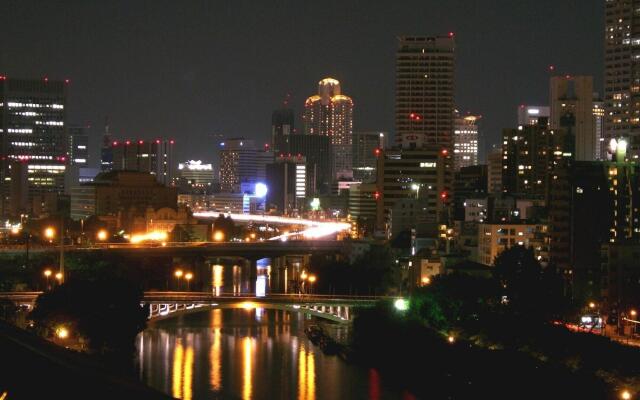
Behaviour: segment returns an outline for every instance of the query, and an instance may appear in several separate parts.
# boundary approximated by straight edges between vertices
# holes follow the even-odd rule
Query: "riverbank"
[[[7,392],[7,398],[12,399],[58,398],[77,399],[102,399],[125,398],[166,399],[172,398],[148,387],[132,378],[120,375],[108,370],[90,356],[65,349],[28,332],[0,321],[0,354],[2,354],[3,367],[0,376],[0,393]]]

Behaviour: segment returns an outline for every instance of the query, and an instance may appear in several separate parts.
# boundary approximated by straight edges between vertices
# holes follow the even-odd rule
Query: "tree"
[[[90,352],[101,354],[127,354],[133,352],[135,336],[145,328],[148,312],[141,305],[143,292],[136,286],[120,280],[86,281],[75,280],[56,287],[51,291],[39,296],[30,317],[35,321],[37,331],[44,336],[48,336],[62,325],[76,335],[86,340]]]

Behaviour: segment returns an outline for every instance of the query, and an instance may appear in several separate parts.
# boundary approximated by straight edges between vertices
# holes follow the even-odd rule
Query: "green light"
[[[396,299],[394,303],[395,308],[400,311],[404,311],[408,310],[409,306],[409,301],[404,299]]]

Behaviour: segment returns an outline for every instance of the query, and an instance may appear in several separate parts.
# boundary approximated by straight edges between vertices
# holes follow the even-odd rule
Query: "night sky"
[[[311,1],[114,1],[45,1],[1,0],[0,5],[0,73],[11,77],[72,79],[68,102],[69,122],[92,123],[93,143],[99,143],[105,116],[109,116],[114,138],[175,137],[179,158],[217,160],[217,135],[250,137],[266,143],[270,137],[271,112],[280,106],[288,93],[297,115],[301,115],[305,98],[317,92],[317,81],[329,75],[341,81],[343,92],[354,99],[354,130],[384,130],[393,132],[395,55],[397,35],[437,35],[455,32],[457,48],[456,101],[460,111],[482,114],[481,141],[497,143],[502,128],[516,124],[516,106],[525,103],[548,103],[548,65],[555,64],[557,74],[594,75],[596,89],[602,92],[604,12],[604,0],[533,0]],[[96,148],[91,163],[97,163]]]

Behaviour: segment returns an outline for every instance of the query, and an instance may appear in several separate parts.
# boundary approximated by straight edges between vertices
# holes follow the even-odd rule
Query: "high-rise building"
[[[295,118],[293,109],[285,108],[283,109],[275,110],[272,114],[272,134],[271,149],[275,154],[284,153],[290,153],[289,140],[291,135],[295,134],[294,123]]]
[[[352,169],[352,152],[353,116],[353,102],[351,98],[341,93],[340,82],[332,78],[325,78],[318,83],[318,94],[308,98],[305,103],[305,110],[303,118],[305,135],[314,135],[329,136],[332,150],[332,180],[336,179],[338,175],[350,174]]]
[[[307,171],[309,178],[308,191],[308,195],[328,194],[331,188],[332,178],[331,169],[332,151],[332,147],[328,136],[316,135],[292,135],[290,138],[290,153],[282,153],[276,154],[277,157],[300,156],[305,157],[306,161]]]
[[[547,106],[523,105],[518,106],[518,125],[538,125],[538,118],[545,118],[548,120],[550,116],[550,108]]]
[[[376,195],[377,187],[375,183],[362,183],[349,186],[348,214],[357,224],[358,232],[362,235],[372,234],[375,228],[377,213]]]
[[[597,139],[593,114],[593,76],[570,76],[555,76],[550,79],[550,109],[551,113],[550,124],[552,129],[564,129],[575,137],[575,147],[574,158],[579,161],[593,161],[595,157]]]
[[[213,187],[213,183],[215,176],[212,164],[206,164],[201,161],[190,160],[186,162],[178,164],[178,178],[180,190],[190,193],[208,193],[212,191]]]
[[[104,172],[111,171],[113,168],[113,145],[111,137],[109,120],[107,116],[105,119],[105,123],[101,150],[100,167],[101,171]]]
[[[487,157],[487,190],[489,194],[496,194],[502,192],[502,176],[503,164],[502,166],[503,157],[502,150],[499,148],[491,150]]]
[[[407,219],[418,231],[431,232],[438,222],[448,222],[451,196],[452,169],[450,165],[452,161],[449,151],[438,146],[417,146],[411,142],[405,142],[404,147],[399,147],[382,151],[378,159],[376,200],[378,200],[377,215],[377,228],[386,231],[387,235],[409,228],[409,226],[399,226],[398,212],[403,212],[395,206],[403,207],[400,201],[411,200],[412,204],[405,205],[415,209],[414,220]],[[394,221],[394,211],[397,217]]]
[[[460,168],[455,173],[453,194],[454,212],[454,218],[457,220],[464,220],[464,212],[465,202],[469,199],[473,198],[477,199],[487,195],[487,184],[488,180],[487,175],[488,170],[487,165],[473,165]]]
[[[48,193],[61,194],[64,189],[64,175],[67,163],[66,110],[67,81],[54,81],[47,78],[39,80],[15,79],[0,75],[0,134],[2,138],[0,142],[0,174],[2,194],[2,214],[7,215],[11,201],[11,188],[18,184],[28,187],[21,192],[28,193],[28,202],[40,195]],[[26,168],[26,174],[17,174],[25,177],[25,181],[12,183],[11,169],[17,160]],[[24,209],[25,204],[14,204]]]
[[[266,172],[267,176],[266,181],[268,190],[266,194],[266,209],[271,208],[284,215],[290,215],[298,213],[304,205],[304,201],[306,197],[307,178],[306,161],[303,157],[278,157],[275,162],[266,166]]]
[[[478,127],[477,122],[481,116],[469,115],[461,116],[458,110],[454,110],[454,117],[453,146],[453,159],[454,167],[457,171],[461,168],[478,164]]]
[[[387,147],[387,138],[388,136],[386,132],[372,131],[374,132],[354,132],[353,137],[353,180],[366,183],[371,182],[375,182],[376,178],[376,174],[377,156],[381,151]]]
[[[157,181],[168,186],[173,185],[174,173],[174,140],[159,139],[153,140],[140,140],[134,140],[114,141],[112,144],[112,154],[113,158],[112,169],[118,171],[130,171],[145,172],[155,175]]]
[[[639,146],[638,141],[640,133],[640,59],[636,54],[640,44],[640,38],[639,34],[640,0],[606,0],[605,5],[605,28],[604,87],[605,121],[604,128],[607,145],[611,139],[624,137],[629,138],[630,143],[631,157],[636,156]]]
[[[80,167],[86,167],[88,164],[88,147],[89,137],[88,130],[91,128],[88,126],[70,126],[67,131],[68,135],[68,147],[67,154],[71,165],[76,165]]]
[[[410,134],[415,135],[424,135],[427,144],[440,146],[452,152],[453,140],[454,83],[455,56],[454,58],[455,41],[452,33],[447,36],[429,37],[403,36],[398,38],[399,42],[396,57],[396,104],[395,109],[396,135]]]
[[[595,149],[594,159],[603,161],[607,159],[606,153],[607,148],[606,139],[604,136],[604,119],[605,115],[604,102],[598,99],[594,99],[593,104],[593,121],[594,125],[596,142]]]
[[[536,126],[520,126],[516,129],[504,129],[503,134],[502,187],[503,192],[516,195],[523,195],[533,198],[545,199],[549,191],[552,170],[559,164],[573,158],[573,135],[563,129],[549,129],[545,120],[541,118],[541,124]]]
[[[264,182],[266,176],[265,167],[274,161],[274,154],[265,145],[265,149],[258,149],[255,144],[254,140],[242,138],[231,138],[220,143],[219,156],[220,165],[219,174],[220,183],[222,192],[229,193],[235,193],[244,192],[248,190],[252,190],[256,182]]]

